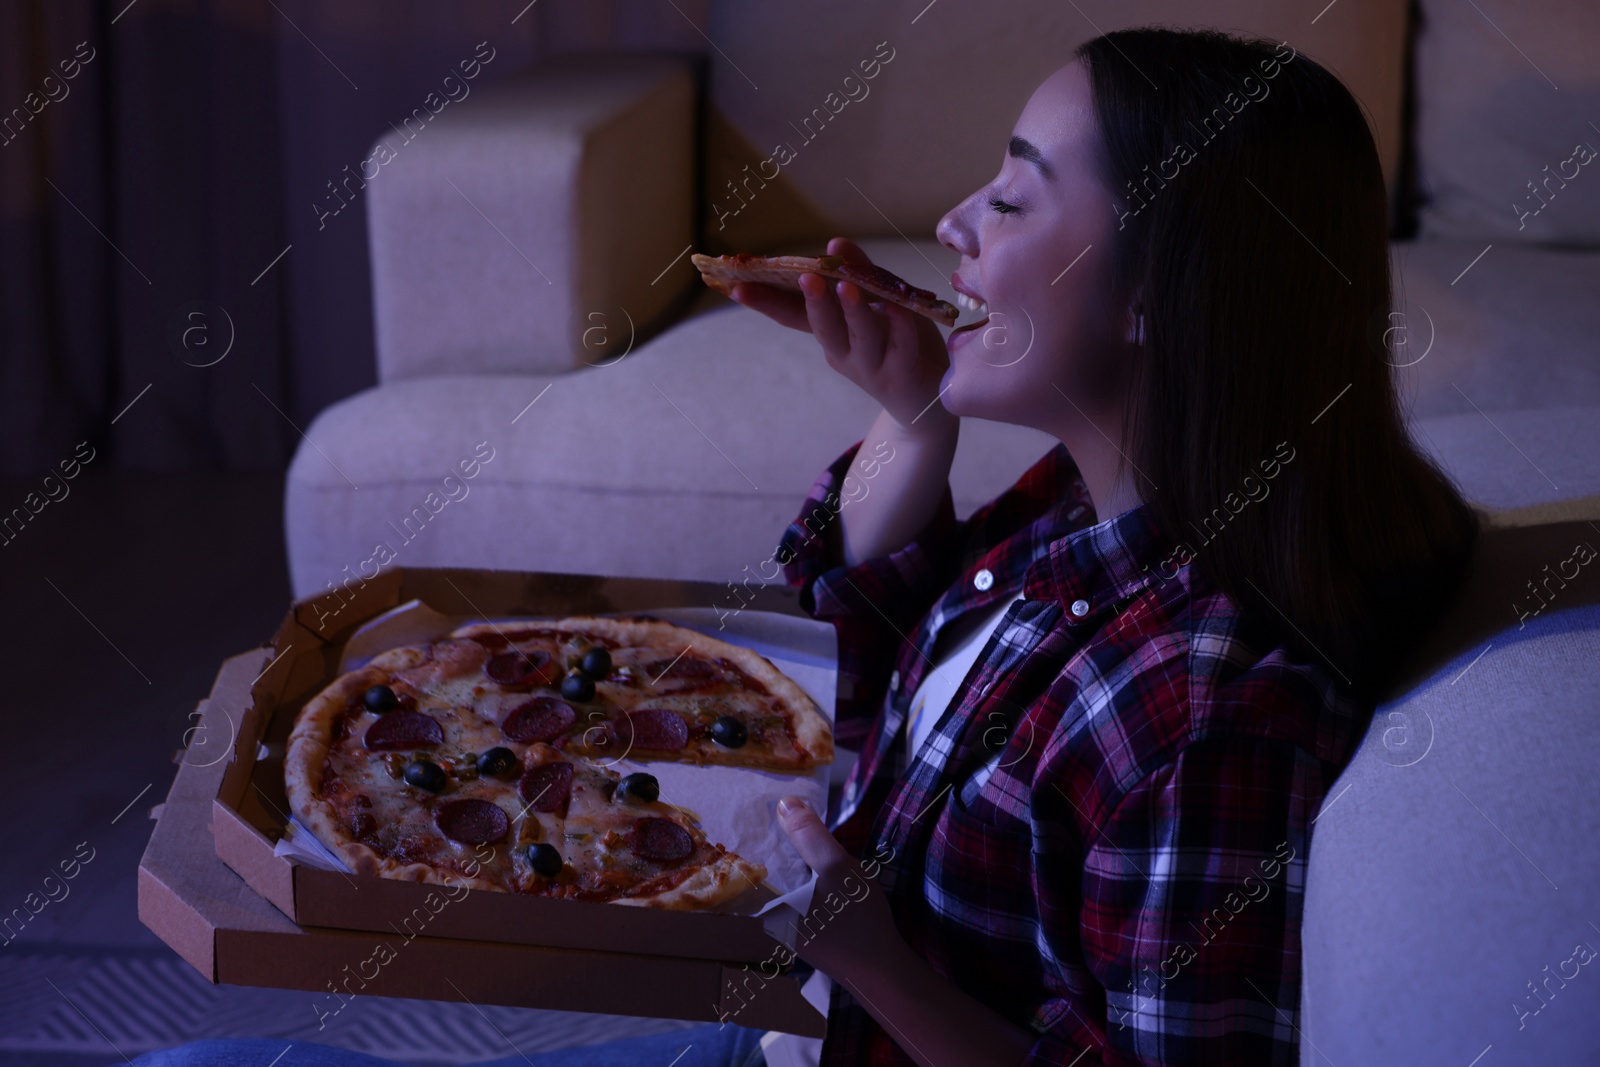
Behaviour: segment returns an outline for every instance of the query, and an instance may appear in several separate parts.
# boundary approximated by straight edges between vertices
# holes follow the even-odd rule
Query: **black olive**
[[[595,646],[585,652],[578,666],[582,673],[595,680],[604,679],[610,672],[612,665],[612,659],[608,650],[603,647]]]
[[[556,848],[548,843],[538,843],[528,846],[527,855],[530,865],[535,873],[547,878],[552,878],[559,874],[564,866],[564,861]]]
[[[400,702],[394,691],[388,685],[378,684],[372,686],[365,691],[363,698],[363,702],[366,708],[375,713],[382,713],[398,707]]]
[[[484,777],[507,778],[520,774],[522,767],[519,759],[514,751],[504,746],[497,746],[487,750],[478,757],[476,766],[479,774]]]
[[[595,694],[595,687],[593,679],[578,671],[571,671],[563,678],[560,690],[563,697],[569,701],[586,702],[592,700]]]
[[[743,746],[747,739],[747,730],[742,721],[732,716],[724,715],[715,720],[711,726],[710,733],[712,740],[725,747],[736,748]]]
[[[406,765],[403,774],[403,779],[408,784],[431,793],[437,793],[444,789],[448,781],[445,771],[437,764],[428,760],[418,760]]]
[[[625,776],[618,784],[615,794],[616,799],[631,803],[651,803],[659,798],[659,783],[656,777],[648,773],[637,772]]]

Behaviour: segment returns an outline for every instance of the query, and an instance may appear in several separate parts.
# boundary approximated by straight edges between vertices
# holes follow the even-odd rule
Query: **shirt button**
[[[1080,617],[1087,615],[1090,609],[1090,605],[1088,601],[1083,599],[1079,599],[1072,602],[1071,609],[1073,615]]]
[[[891,692],[895,692],[898,691],[900,683],[900,672],[896,670],[891,674],[890,685]]]
[[[991,588],[994,582],[994,577],[991,571],[987,569],[981,569],[974,577],[973,582],[976,589],[980,591],[986,591]]]

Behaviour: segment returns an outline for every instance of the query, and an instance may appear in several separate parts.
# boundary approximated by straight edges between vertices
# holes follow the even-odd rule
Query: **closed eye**
[[[1001,214],[1008,214],[1020,210],[1019,205],[1011,204],[997,198],[991,198],[988,203],[992,209]]]

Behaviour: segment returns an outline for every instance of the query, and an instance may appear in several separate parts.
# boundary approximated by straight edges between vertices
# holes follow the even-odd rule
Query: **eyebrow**
[[[1054,179],[1054,172],[1040,150],[1030,142],[1023,138],[1014,135],[1010,140],[1008,146],[1008,154],[1013,157],[1021,159],[1033,164],[1037,167],[1043,176],[1050,179]]]

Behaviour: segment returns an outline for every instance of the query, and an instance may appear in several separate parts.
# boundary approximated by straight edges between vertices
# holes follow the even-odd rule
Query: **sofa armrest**
[[[557,373],[615,358],[632,339],[633,331],[666,313],[695,275],[686,255],[676,260],[693,239],[694,80],[686,61],[659,55],[566,55],[483,89],[426,123],[411,119],[380,140],[391,152],[371,178],[367,198],[378,373],[381,382],[442,374]]]

